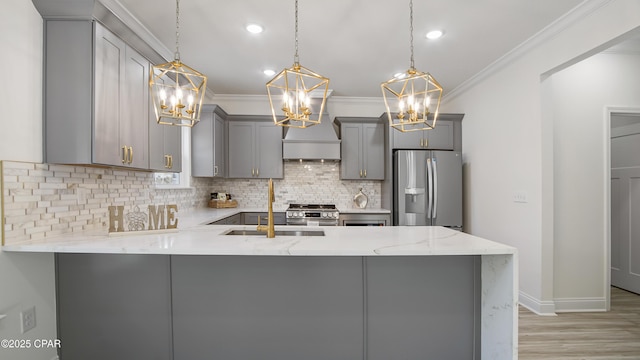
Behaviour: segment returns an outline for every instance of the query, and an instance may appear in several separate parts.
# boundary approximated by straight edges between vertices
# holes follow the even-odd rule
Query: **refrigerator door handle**
[[[432,209],[433,187],[433,180],[431,166],[431,158],[428,158],[427,161],[426,165],[427,177],[428,199],[427,219],[431,219],[432,217],[431,212],[432,214]]]
[[[437,162],[435,158],[432,160],[433,178],[433,186],[434,190],[433,191],[434,193],[432,218],[434,219],[437,217],[438,197],[438,181],[437,166]]]

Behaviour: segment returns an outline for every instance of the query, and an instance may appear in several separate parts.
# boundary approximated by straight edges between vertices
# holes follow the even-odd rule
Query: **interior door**
[[[625,169],[612,169],[611,191],[611,285],[640,294],[640,223],[636,220],[640,218],[640,168],[629,168]]]
[[[637,154],[640,153],[640,116],[636,114],[612,114],[611,119],[611,285],[640,294],[640,223],[637,219],[640,219],[640,159]]]

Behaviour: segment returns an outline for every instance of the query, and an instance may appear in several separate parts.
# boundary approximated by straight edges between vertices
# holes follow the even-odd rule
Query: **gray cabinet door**
[[[224,177],[226,172],[225,167],[225,115],[218,112],[222,112],[217,105],[204,104],[202,108],[200,121],[191,129],[191,143],[192,175],[199,177]]]
[[[415,360],[431,359],[448,360],[479,359],[479,333],[480,313],[479,309],[480,289],[477,266],[478,260],[473,256],[427,256],[423,257],[365,257],[367,271],[366,282],[366,291],[368,320],[366,324],[367,340],[367,360],[387,360],[392,359]]]
[[[424,149],[424,136],[423,131],[402,132],[394,129],[389,129],[392,133],[393,143],[393,149]]]
[[[144,169],[149,169],[148,145],[149,97],[149,61],[129,46],[125,46],[125,74],[121,89],[120,108],[122,110],[120,120],[121,121],[119,138],[120,140],[120,146],[129,146],[129,162],[125,165],[137,168]]]
[[[98,164],[124,166],[126,149],[122,149],[123,144],[120,143],[120,130],[122,113],[121,106],[121,92],[125,74],[125,43],[120,39],[96,23],[95,28],[95,54],[94,67],[95,97],[94,102],[95,110],[94,114],[93,151],[93,161]]]
[[[214,143],[213,166],[213,177],[226,177],[226,165],[225,161],[226,155],[225,122],[226,121],[216,114],[214,114],[215,121],[214,124]]]
[[[151,107],[148,126],[149,132],[149,169],[161,172],[180,172],[182,169],[182,142],[181,127],[175,126],[160,125],[156,122],[155,115]],[[167,156],[171,156],[170,160]]]
[[[362,167],[364,170],[363,176],[368,180],[384,180],[384,128],[382,124],[362,124],[363,141],[362,160]]]
[[[262,178],[284,178],[282,148],[282,127],[274,125],[273,122],[255,122],[255,164],[256,172],[255,177]]]
[[[228,177],[233,178],[250,178],[255,177],[254,152],[254,135],[255,127],[253,122],[229,122],[228,127]]]
[[[341,168],[341,179],[349,179],[358,180],[362,179],[375,180],[384,180],[384,133],[385,129],[383,124],[379,122],[377,118],[372,119],[366,118],[336,118],[341,125],[341,147],[342,151]]]
[[[283,168],[282,151],[282,128],[268,121],[230,121],[228,125],[228,164],[227,166],[229,178],[283,178],[284,174]]]
[[[76,254],[56,254],[57,313],[58,337],[64,346],[59,349],[61,359],[72,360],[152,359],[163,360],[173,359],[172,350],[170,264],[169,256],[157,255]]]
[[[417,131],[403,133],[397,130],[391,130],[393,134],[393,149],[422,149],[445,150],[454,150],[454,125],[452,120],[438,120],[435,127],[431,130]]]
[[[434,129],[426,131],[427,141],[427,148],[437,150],[454,150],[454,126],[453,121],[449,120],[438,120]]]
[[[362,147],[363,141],[362,125],[355,123],[343,123],[341,127],[341,150],[342,154],[341,163],[341,179],[362,179],[363,175]]]
[[[229,360],[259,360],[270,359],[341,360],[362,359],[364,343],[363,325],[364,321],[362,259],[358,257],[201,256],[172,256],[173,292],[174,360],[222,359]]]

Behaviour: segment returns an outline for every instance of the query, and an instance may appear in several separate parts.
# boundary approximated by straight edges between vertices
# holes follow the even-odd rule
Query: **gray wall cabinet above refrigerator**
[[[226,160],[227,155],[225,139],[225,132],[227,113],[217,105],[203,105],[201,112],[201,120],[191,129],[191,138],[192,176],[201,177],[226,177]]]
[[[453,121],[445,120],[437,120],[435,128],[431,130],[407,132],[405,133],[395,130],[392,132],[393,136],[393,149],[427,149],[450,150],[454,150],[454,125]]]
[[[379,118],[355,117],[336,117],[335,122],[340,125],[341,141],[341,154],[342,152],[340,179],[359,180],[363,179],[370,180],[384,180],[384,140],[385,124],[381,122]]]

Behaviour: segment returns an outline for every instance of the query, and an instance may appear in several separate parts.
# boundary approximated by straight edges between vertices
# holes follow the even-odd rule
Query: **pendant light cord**
[[[294,62],[295,64],[299,64],[298,45],[298,0],[295,0],[295,49]]]
[[[180,62],[179,41],[179,13],[180,15],[179,5],[180,1],[176,0],[176,50],[175,55],[174,57],[176,62]]]
[[[414,58],[414,50],[413,41],[414,43],[413,34],[413,0],[410,0],[410,52],[411,56],[410,61],[410,69],[415,69]]]

